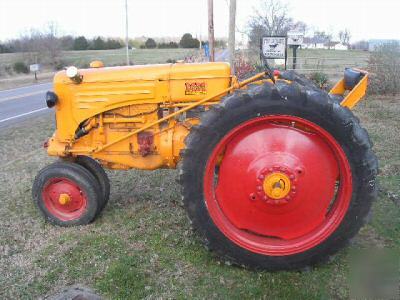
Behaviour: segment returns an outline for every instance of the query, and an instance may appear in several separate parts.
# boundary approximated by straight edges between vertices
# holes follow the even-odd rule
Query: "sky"
[[[15,38],[32,28],[42,28],[47,22],[55,22],[58,26],[61,34],[84,35],[88,37],[100,36],[125,37],[125,0],[0,0],[0,41]],[[334,35],[344,28],[349,28],[353,41],[364,39],[400,39],[400,0],[283,0],[288,6],[288,14],[296,20],[305,22],[316,30],[323,30]],[[207,0],[128,0],[129,34],[131,38],[142,36],[153,37],[178,37],[187,32],[204,39],[207,37]],[[228,36],[229,0],[214,0],[214,16],[215,36],[220,37]],[[247,22],[259,5],[261,0],[237,0],[237,39],[244,38],[240,32],[245,31]]]

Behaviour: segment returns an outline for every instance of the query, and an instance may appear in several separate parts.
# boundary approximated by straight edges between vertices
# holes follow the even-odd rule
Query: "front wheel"
[[[103,197],[99,183],[91,173],[83,167],[75,163],[67,162],[57,162],[45,167],[39,172],[35,178],[32,189],[33,201],[48,222],[52,224],[65,227],[69,226],[84,225],[89,223],[95,218],[101,198]]]
[[[79,164],[89,171],[95,177],[99,183],[102,191],[102,196],[99,202],[97,215],[101,212],[107,204],[109,200],[110,194],[110,182],[108,177],[102,166],[98,162],[92,158],[87,156],[80,156],[82,155],[76,157],[75,163]]]
[[[276,85],[268,84],[250,89],[248,93],[239,92],[225,99],[223,103],[203,114],[200,125],[193,130],[187,139],[183,159],[181,177],[185,205],[195,230],[199,232],[208,247],[225,259],[240,265],[271,270],[297,269],[323,261],[340,249],[357,233],[365,220],[376,192],[375,179],[377,171],[377,162],[367,134],[350,111],[331,100],[323,91],[309,90],[297,84],[278,81]]]

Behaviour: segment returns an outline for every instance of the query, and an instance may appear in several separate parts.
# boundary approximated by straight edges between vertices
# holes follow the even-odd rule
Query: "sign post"
[[[286,44],[287,42],[286,37],[282,36],[266,36],[261,38],[261,54],[262,58],[266,61],[268,59],[284,59],[285,63],[285,68],[286,70],[287,52],[287,48]]]
[[[37,73],[40,69],[40,65],[38,64],[31,64],[30,67],[30,72],[34,72],[34,75],[36,81],[37,79]]]
[[[288,40],[288,44],[293,50],[293,69],[296,69],[297,61],[297,49],[302,45],[303,41],[304,34],[302,32],[290,31],[287,34],[288,37],[287,42]]]

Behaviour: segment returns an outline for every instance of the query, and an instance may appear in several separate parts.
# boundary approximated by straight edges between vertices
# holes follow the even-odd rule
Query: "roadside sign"
[[[288,45],[293,46],[298,46],[302,45],[303,41],[304,35],[302,32],[294,31],[289,31],[287,34],[287,41]]]
[[[34,74],[35,80],[37,80],[37,73],[40,69],[40,64],[32,64],[29,66],[30,72],[33,72]]]
[[[263,37],[262,39],[261,48],[262,46],[261,52],[262,56],[266,59],[286,59],[286,37],[270,36],[266,36],[268,37]]]
[[[38,72],[40,69],[40,64],[31,64],[30,67],[30,72]]]

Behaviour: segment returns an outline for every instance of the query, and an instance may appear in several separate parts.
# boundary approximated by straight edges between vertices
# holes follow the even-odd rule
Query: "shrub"
[[[315,73],[311,73],[309,77],[311,81],[312,81],[318,86],[322,89],[326,90],[328,86],[329,80],[328,75],[322,72],[313,72]]]
[[[29,69],[27,65],[23,62],[19,61],[13,64],[13,70],[17,73],[25,73],[25,74],[29,73]]]
[[[60,70],[64,69],[67,65],[67,64],[64,60],[60,59],[57,59],[54,64],[54,69],[56,70]]]
[[[9,75],[12,75],[13,71],[12,72],[13,68],[11,65],[7,64],[3,66],[5,67],[4,68],[5,72]]]
[[[234,67],[235,73],[239,80],[242,80],[251,75],[257,69],[252,64],[245,60],[243,56],[240,56],[239,59],[235,60]]]
[[[178,43],[174,42],[171,42],[167,43],[162,43],[158,44],[158,48],[163,49],[170,49],[179,48],[179,47]]]
[[[397,42],[392,42],[380,46],[376,48],[374,52],[371,53],[370,58],[368,62],[368,69],[371,74],[370,79],[369,85],[369,89],[368,89],[371,94],[396,94],[400,92],[400,44]]]
[[[145,43],[145,47],[148,49],[153,49],[157,47],[157,45],[154,39],[150,38],[148,38]]]
[[[106,42],[100,37],[95,38],[92,42],[92,44],[90,48],[94,50],[102,50],[106,49]]]

